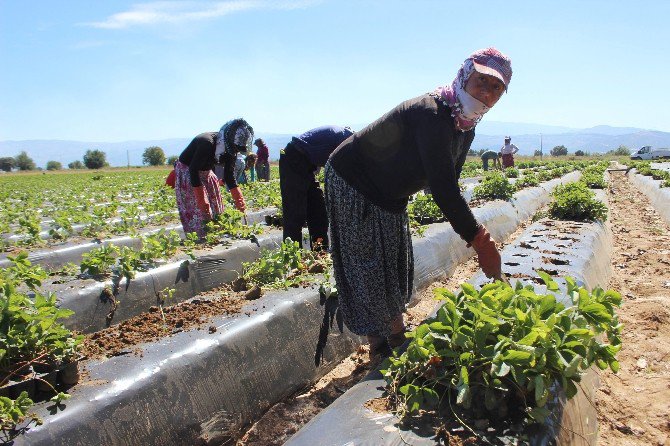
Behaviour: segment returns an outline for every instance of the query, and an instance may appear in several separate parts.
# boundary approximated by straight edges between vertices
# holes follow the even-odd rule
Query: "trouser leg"
[[[311,242],[313,247],[317,239],[321,239],[322,247],[327,248],[328,244],[328,220],[325,205],[323,190],[320,188],[317,180],[313,179],[309,185],[307,193],[307,223]]]
[[[305,180],[301,167],[300,153],[288,152],[281,155],[279,160],[280,182],[280,188],[282,200],[283,226],[283,239],[289,238],[300,243],[302,238],[302,228],[307,218],[307,190],[308,184]]]

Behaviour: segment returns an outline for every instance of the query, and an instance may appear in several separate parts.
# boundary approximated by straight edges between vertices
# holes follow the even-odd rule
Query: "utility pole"
[[[127,148],[127,165],[128,171],[130,167],[129,160],[129,151]]]
[[[543,149],[542,138],[542,134],[540,134],[540,141],[541,149],[540,147],[541,157],[541,161],[543,157]]]

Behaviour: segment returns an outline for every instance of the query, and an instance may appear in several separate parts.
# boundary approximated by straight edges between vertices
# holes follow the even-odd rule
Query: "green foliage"
[[[0,157],[0,170],[7,172],[9,172],[16,166],[15,161],[15,159],[11,157]]]
[[[62,165],[60,162],[56,161],[48,161],[46,165],[46,170],[49,171],[58,170],[62,170]]]
[[[119,249],[116,245],[110,244],[105,244],[82,255],[82,260],[80,264],[80,269],[82,273],[87,273],[91,275],[108,275],[111,271],[112,266],[116,263],[116,258],[119,253]]]
[[[529,173],[524,173],[524,175],[516,181],[515,186],[519,189],[536,186],[540,183],[537,177],[533,172],[527,172]]]
[[[519,170],[513,167],[509,167],[511,168],[506,168],[504,171],[505,176],[508,178],[518,178],[519,176]]]
[[[588,153],[582,150],[579,150],[575,151],[575,156],[586,156]]]
[[[607,217],[607,208],[604,203],[596,199],[595,194],[582,182],[574,182],[563,185],[559,185],[552,193],[553,200],[549,206],[549,214],[554,218],[564,220],[587,221],[606,221]]]
[[[543,154],[541,150],[537,149],[535,149],[534,152],[533,156],[536,157],[541,157]]]
[[[84,169],[84,167],[85,167],[81,161],[77,160],[74,161],[69,163],[68,164],[68,168],[71,169]]]
[[[299,242],[287,238],[277,250],[263,250],[259,258],[253,262],[243,262],[244,271],[242,277],[249,283],[272,288],[285,288],[296,285],[305,280],[305,276],[314,263],[321,263],[315,253],[301,248]]]
[[[22,391],[18,398],[14,400],[0,395],[0,432],[1,430],[0,439],[5,443],[10,444],[11,440],[16,436],[12,432],[18,424],[23,422],[26,418],[30,418],[29,424],[35,422],[36,425],[41,425],[42,421],[34,415],[29,415],[28,410],[33,405],[33,401],[29,397],[28,392]]]
[[[152,146],[145,149],[142,156],[143,164],[154,166],[164,165],[166,161],[165,153],[161,147],[156,146]]]
[[[83,158],[83,162],[85,166],[89,169],[99,169],[108,165],[106,160],[106,156],[105,152],[98,150],[87,150]]]
[[[173,166],[175,163],[179,158],[180,157],[176,155],[172,155],[167,158],[166,165]]]
[[[589,188],[598,189],[604,189],[607,185],[604,178],[604,172],[607,167],[607,162],[601,162],[594,165],[589,165],[582,170],[582,175],[580,181],[587,185]]]
[[[564,146],[562,144],[551,149],[550,154],[553,156],[566,156],[568,153],[568,149]]]
[[[495,171],[487,173],[486,177],[482,180],[480,184],[475,187],[473,193],[473,199],[492,200],[500,199],[501,200],[509,200],[515,191],[515,186],[500,172]]]
[[[567,294],[573,305],[567,306],[559,302],[559,286],[545,273],[539,272],[547,287],[547,294],[538,293],[532,285],[523,286],[519,281],[515,288],[500,281],[483,286],[479,291],[466,282],[462,285],[458,296],[445,289],[435,290],[437,298],[445,301],[434,316],[406,335],[411,340],[406,351],[401,354],[396,351],[384,364],[382,371],[401,417],[423,409],[436,409],[447,403],[470,411],[478,416],[498,417],[507,412],[506,408],[521,407],[530,421],[542,421],[548,414],[546,407],[552,385],[559,382],[569,399],[577,393],[577,386],[584,372],[593,365],[616,372],[620,368],[615,356],[621,348],[621,325],[614,310],[622,303],[618,293],[597,288],[591,293],[575,284],[574,279],[566,278]]]
[[[36,166],[32,158],[30,158],[24,150],[20,154],[15,157],[15,167],[22,171],[31,170],[35,170]]]
[[[631,155],[631,151],[628,147],[624,145],[620,145],[617,149],[611,150],[606,153],[610,155],[621,156],[629,156]]]
[[[222,238],[227,237],[238,239],[248,239],[261,232],[260,226],[256,224],[251,226],[243,224],[243,214],[235,209],[231,206],[227,206],[221,214],[215,216],[214,219],[206,224],[206,243],[212,245],[217,244],[221,242]]]
[[[415,221],[421,225],[442,221],[444,217],[443,213],[434,201],[432,195],[420,193],[416,195],[412,201],[408,205],[408,214],[411,220]]]

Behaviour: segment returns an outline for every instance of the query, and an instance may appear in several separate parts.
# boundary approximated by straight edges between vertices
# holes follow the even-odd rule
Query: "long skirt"
[[[256,173],[258,178],[258,181],[269,181],[270,179],[270,169],[269,162],[267,161],[265,162],[257,162],[255,166]]]
[[[185,233],[196,232],[201,239],[205,236],[205,226],[209,218],[197,206],[193,188],[191,185],[190,175],[188,166],[178,161],[175,166],[176,181],[175,182],[176,200],[181,222]],[[212,170],[198,172],[200,181],[204,188],[210,204],[210,208],[213,216],[221,214],[223,210],[223,204],[217,177]]]
[[[514,167],[514,159],[513,154],[509,153],[511,154],[503,154],[502,157],[502,164],[503,168]]]
[[[391,334],[391,323],[403,313],[410,300],[413,287],[414,264],[409,223],[407,212],[391,213],[374,204],[343,180],[328,163],[325,168],[325,198],[330,227],[330,248],[341,310],[345,324],[354,334],[387,337]]]

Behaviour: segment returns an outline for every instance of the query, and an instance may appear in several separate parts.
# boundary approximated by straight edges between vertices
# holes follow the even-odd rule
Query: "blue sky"
[[[527,1],[317,0],[147,1],[56,1],[0,0],[0,140],[41,139],[65,139],[106,142],[186,137],[217,129],[227,120],[241,115],[261,132],[296,133],[324,124],[359,125],[371,122],[399,103],[451,81],[463,60],[476,49],[494,45],[511,57],[514,71],[509,91],[484,119],[499,121],[536,123],[583,128],[603,124],[670,131],[670,90],[667,78],[670,71],[670,1]]]

